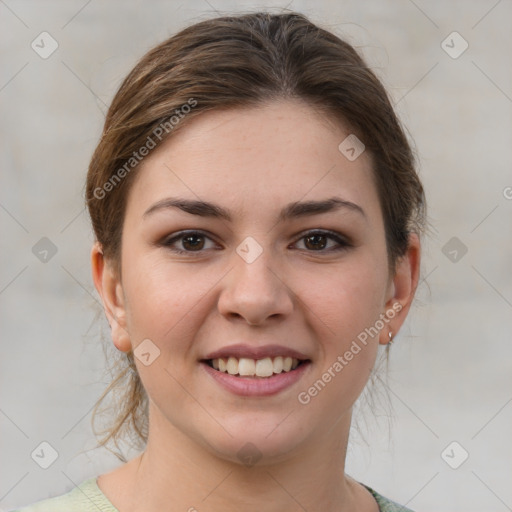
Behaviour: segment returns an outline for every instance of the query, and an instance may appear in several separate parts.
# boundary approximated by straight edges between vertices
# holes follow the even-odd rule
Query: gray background
[[[417,0],[321,1],[314,4],[302,1],[262,3],[200,0],[188,2],[87,1],[50,2],[4,0],[0,2],[2,65],[0,70],[1,152],[0,220],[1,230],[0,321],[2,337],[0,416],[0,507],[5,510],[68,491],[82,480],[115,467],[120,462],[104,450],[95,450],[89,413],[108,380],[99,332],[105,320],[97,320],[98,300],[90,275],[89,250],[93,240],[83,205],[83,183],[88,162],[100,134],[105,110],[122,78],[146,50],[184,26],[216,14],[284,6],[304,13],[358,47],[386,85],[417,147],[433,225],[432,235],[424,241],[422,277],[416,304],[394,344],[387,381],[377,381],[377,388],[389,396],[393,417],[389,423],[386,402],[375,414],[365,407],[358,416],[361,426],[353,435],[348,462],[348,473],[416,511],[512,511],[512,356],[512,287],[511,272],[512,250],[512,141],[511,0],[482,0],[449,2]],[[47,469],[42,469],[30,456],[43,440],[55,448],[59,458]],[[47,60],[40,57],[30,46],[46,30],[60,46]],[[470,45],[462,55],[452,59],[441,44],[454,30]],[[32,248],[43,237],[50,239],[58,251],[45,262],[38,260]],[[452,53],[461,49],[462,39],[448,38]],[[465,449],[470,457],[455,470],[461,459]],[[453,440],[458,446],[440,455]]]

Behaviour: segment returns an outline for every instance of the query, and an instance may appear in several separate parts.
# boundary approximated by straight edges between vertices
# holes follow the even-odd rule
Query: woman
[[[104,441],[115,440],[131,425],[145,448],[140,455],[113,471],[88,480],[68,494],[27,507],[22,511],[96,510],[124,512],[174,510],[358,511],[365,512],[407,510],[344,474],[352,408],[370,377],[380,344],[389,346],[408,314],[419,279],[420,239],[425,223],[425,198],[407,141],[383,87],[350,45],[296,13],[276,15],[258,13],[210,20],[190,26],[147,53],[122,83],[110,107],[101,139],[92,158],[87,179],[87,202],[96,238],[91,257],[94,283],[101,296],[115,346],[123,355],[126,367],[120,378],[129,378],[118,420]]]

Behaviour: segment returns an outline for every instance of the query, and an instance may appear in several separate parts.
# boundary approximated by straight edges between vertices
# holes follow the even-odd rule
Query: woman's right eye
[[[163,241],[161,244],[168,248],[172,251],[179,254],[187,253],[187,254],[203,252],[203,249],[213,249],[215,244],[208,236],[201,232],[195,231],[188,231],[179,233]],[[204,247],[207,245],[206,240],[210,240],[213,246],[209,247]],[[176,245],[181,246],[181,248],[176,246]]]

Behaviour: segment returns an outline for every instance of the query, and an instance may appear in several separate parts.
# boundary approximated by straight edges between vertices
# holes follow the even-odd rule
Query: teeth
[[[257,365],[254,360],[245,358],[241,358],[238,362],[238,371],[239,375],[244,376],[250,376],[255,375],[256,371],[256,367]]]
[[[288,372],[296,368],[299,364],[299,360],[295,358],[289,357],[278,356],[274,358],[269,357],[257,360],[246,358],[242,358],[238,359],[234,357],[213,359],[211,362],[214,369],[233,375],[246,376],[267,377],[284,372]]]
[[[273,363],[273,372],[278,374],[282,372],[283,370],[284,364],[283,357],[281,356],[277,356],[279,357],[274,358]]]
[[[256,361],[255,375],[259,377],[268,377],[273,375],[273,362],[271,358],[264,358]]]
[[[238,360],[233,357],[229,357],[228,361],[227,362],[227,373],[234,375],[238,374]]]

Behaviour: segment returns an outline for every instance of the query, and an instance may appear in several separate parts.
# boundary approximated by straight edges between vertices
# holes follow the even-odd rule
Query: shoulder
[[[362,484],[372,495],[378,503],[380,512],[414,512],[407,508],[381,495],[371,488],[364,484]]]
[[[90,478],[65,494],[40,501],[11,512],[69,512],[71,509],[74,512],[119,512],[108,500],[99,488],[95,478]]]

